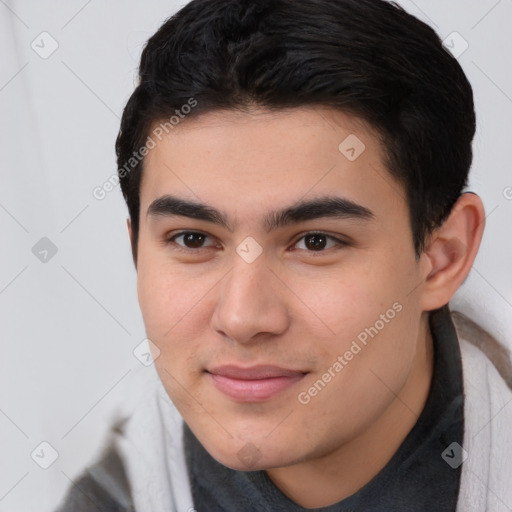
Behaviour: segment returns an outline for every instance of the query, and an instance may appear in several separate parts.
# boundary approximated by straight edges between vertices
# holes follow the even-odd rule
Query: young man
[[[461,68],[432,29],[393,4],[378,0],[194,0],[169,19],[147,43],[140,63],[140,83],[126,105],[116,146],[121,187],[129,209],[129,231],[137,273],[139,301],[157,372],[145,404],[116,428],[110,448],[70,492],[61,510],[214,511],[512,511],[511,383],[508,352],[474,324],[460,317],[457,334],[447,305],[471,269],[484,229],[485,214],[480,197],[464,191],[471,162],[475,121],[472,90]]]

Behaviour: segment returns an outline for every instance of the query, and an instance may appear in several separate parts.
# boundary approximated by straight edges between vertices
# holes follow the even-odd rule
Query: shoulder
[[[495,434],[499,433],[508,435],[512,421],[512,407],[506,407],[512,400],[512,363],[509,349],[503,345],[475,322],[461,314],[455,313],[453,317],[459,340],[463,370],[466,405],[466,410],[469,414],[468,420],[476,422],[478,426],[477,432],[486,427],[491,428]]]
[[[504,504],[512,502],[512,439],[509,434],[512,424],[512,368],[509,350],[467,317],[454,314],[454,321],[460,342],[464,382],[464,441],[462,450],[462,475],[457,512],[469,510],[480,512],[490,510],[498,512],[509,510]]]
[[[134,508],[130,492],[130,487],[122,461],[113,444],[107,447],[100,458],[83,472],[72,484],[63,502],[56,512],[134,512]]]
[[[512,361],[509,349],[498,341],[487,331],[475,322],[461,312],[455,311],[451,314],[460,342],[463,357],[469,360],[479,360],[484,361],[492,373],[497,372],[508,388],[512,389]],[[480,350],[475,350],[474,346]]]

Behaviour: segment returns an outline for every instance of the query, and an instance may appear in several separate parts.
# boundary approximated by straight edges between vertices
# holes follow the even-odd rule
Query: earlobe
[[[448,303],[467,276],[472,266],[479,248],[485,224],[485,213],[481,199],[476,194],[466,193],[459,197],[449,216],[442,225],[433,232],[423,256],[428,259],[430,269],[425,277],[422,293],[422,303],[424,311],[429,311],[443,306]]]

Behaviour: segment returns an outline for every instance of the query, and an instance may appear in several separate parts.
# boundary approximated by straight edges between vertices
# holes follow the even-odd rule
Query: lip
[[[217,389],[229,397],[242,402],[260,402],[268,400],[283,391],[287,389],[303,378],[306,372],[267,365],[256,366],[245,368],[232,365],[228,365],[206,370]]]

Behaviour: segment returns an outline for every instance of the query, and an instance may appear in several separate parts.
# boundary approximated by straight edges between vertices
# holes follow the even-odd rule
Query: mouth
[[[227,365],[214,368],[206,371],[211,380],[218,390],[229,397],[237,401],[244,402],[262,402],[270,399],[289,388],[301,380],[308,372],[287,369],[269,365],[244,368],[233,365]]]

